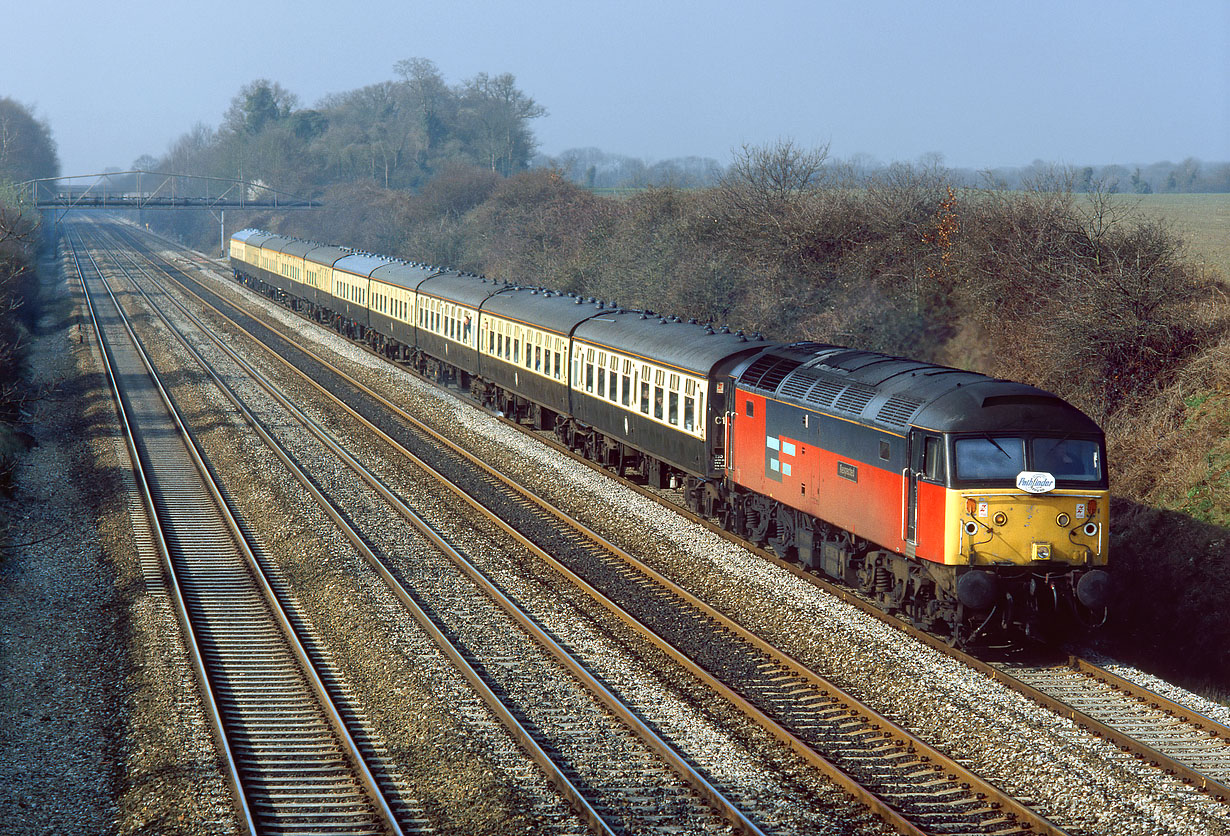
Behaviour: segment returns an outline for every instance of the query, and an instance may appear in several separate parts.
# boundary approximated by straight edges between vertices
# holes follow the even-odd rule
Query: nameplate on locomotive
[[[1056,478],[1049,472],[1039,472],[1021,471],[1016,478],[1016,484],[1017,488],[1033,494],[1040,494],[1052,491],[1056,486]]]
[[[840,477],[854,482],[858,482],[858,468],[854,465],[839,461],[837,464],[837,472]]]

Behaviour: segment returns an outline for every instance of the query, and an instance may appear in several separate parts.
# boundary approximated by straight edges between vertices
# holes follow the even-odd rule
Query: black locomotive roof
[[[769,345],[760,338],[752,338],[692,322],[686,323],[674,318],[607,308],[576,327],[575,336],[583,341],[629,353],[659,363],[707,377],[718,363],[744,352],[760,352]],[[594,305],[582,306],[594,310]]]
[[[1090,418],[1054,394],[1026,384],[1005,381],[968,371],[820,343],[800,343],[776,348],[750,360],[734,371],[741,386],[759,389],[790,402],[850,417],[900,434],[913,425],[942,432],[1032,431],[1099,435],[1101,431]]]
[[[561,293],[534,288],[501,285],[497,283],[495,287],[500,289],[499,293],[488,300],[484,306],[484,310],[494,316],[526,324],[565,336],[570,335],[578,324],[603,312],[593,304],[577,304],[576,298]]]

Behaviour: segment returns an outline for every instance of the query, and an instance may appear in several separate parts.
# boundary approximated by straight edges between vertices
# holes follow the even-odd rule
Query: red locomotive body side
[[[904,466],[896,468],[892,462],[905,463],[909,456],[905,439],[850,420],[796,407],[741,388],[737,390],[735,415],[731,429],[730,479],[744,489],[758,493],[845,530],[884,549],[943,563],[946,495],[944,486],[917,480],[918,508],[915,543],[907,542],[909,490]],[[879,457],[885,448],[890,452],[887,460]]]

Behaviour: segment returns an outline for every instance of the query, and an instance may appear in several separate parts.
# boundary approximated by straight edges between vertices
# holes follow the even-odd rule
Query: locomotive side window
[[[886,441],[879,441],[879,456],[881,460],[888,461],[890,458],[890,443]]]
[[[944,451],[941,439],[929,436],[925,438],[923,455],[924,459],[923,464],[924,478],[933,481],[944,482]]]
[[[745,412],[747,417],[754,417],[754,411],[753,402],[748,399],[745,403]]]

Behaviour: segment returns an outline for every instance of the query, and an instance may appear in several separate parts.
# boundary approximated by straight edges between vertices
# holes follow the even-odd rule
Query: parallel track
[[[625,753],[620,759],[629,767],[599,777],[577,755],[578,749],[593,746],[587,723],[578,724],[566,705],[536,706],[517,701],[516,693],[543,693],[542,664],[517,650],[513,638],[500,642],[499,655],[493,658],[458,622],[449,623],[448,614],[464,613],[487,633],[500,629],[480,617],[473,601],[431,602],[430,608],[420,603],[421,593],[404,585],[386,559],[369,545],[370,538],[350,521],[350,514],[318,489],[315,481],[220,379],[214,379],[228,399],[331,518],[517,740],[595,833],[657,832],[662,824],[669,833],[685,822],[705,830],[720,815],[737,833],[762,834],[756,825],[583,666],[572,653],[539,627],[534,618],[500,591],[472,562],[407,506],[372,473],[284,396],[273,383],[216,337],[189,311],[168,295],[168,299],[320,443],[338,457],[463,572],[537,644],[547,650],[589,694],[595,694],[615,724],[627,727],[643,742],[649,753]],[[676,772],[687,785],[683,791],[672,789],[668,770]],[[181,345],[196,354],[181,334]],[[509,676],[527,679],[518,686]],[[664,809],[673,812],[662,822]]]
[[[384,798],[275,599],[255,567],[254,558],[173,405],[94,260],[86,253],[83,260],[70,236],[67,240],[85,295],[126,432],[137,481],[144,490],[157,541],[205,702],[244,824],[250,833],[304,832],[366,834],[402,833],[388,801]]]

